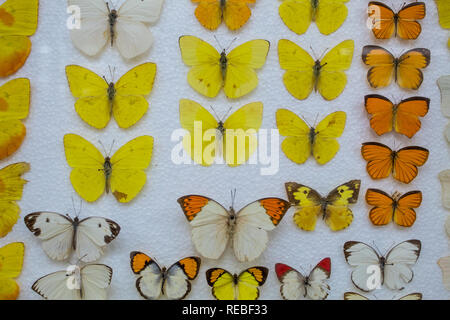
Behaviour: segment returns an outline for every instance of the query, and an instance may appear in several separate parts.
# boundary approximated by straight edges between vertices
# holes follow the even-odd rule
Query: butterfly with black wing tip
[[[77,258],[84,262],[91,262],[99,259],[103,252],[104,247],[117,237],[121,228],[116,222],[102,217],[90,217],[80,220],[76,216],[73,220],[69,215],[65,216],[61,214],[52,212],[36,212],[26,215],[24,220],[27,227],[35,236],[42,240],[42,245],[43,249],[50,258],[59,261],[67,260],[73,251],[75,251]]]
[[[197,276],[201,265],[201,258],[193,256],[181,259],[168,268],[165,267],[161,268],[154,259],[141,252],[134,251],[130,253],[130,262],[132,271],[138,276],[136,283],[136,287],[140,295],[146,299],[158,299],[161,295],[165,295],[169,299],[175,299],[180,300],[185,298],[191,290],[191,285],[190,280],[194,280]]]
[[[383,284],[392,290],[403,290],[405,283],[411,282],[414,275],[411,266],[415,264],[419,257],[421,249],[421,241],[417,240],[408,240],[396,245],[385,255],[378,254],[372,247],[364,243],[355,241],[349,241],[345,243],[343,247],[345,258],[348,264],[355,268],[352,272],[351,277],[353,284],[359,289],[363,291],[368,292],[378,288]]]

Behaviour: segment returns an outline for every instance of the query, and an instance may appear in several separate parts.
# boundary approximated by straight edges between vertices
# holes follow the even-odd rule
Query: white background
[[[237,261],[229,249],[219,261],[203,260],[201,271],[188,297],[192,299],[212,299],[204,274],[209,267],[223,267],[235,273],[256,264],[270,268],[269,278],[261,291],[261,299],[280,299],[279,283],[274,272],[274,263],[283,262],[306,272],[324,257],[331,256],[332,264],[330,299],[341,299],[345,291],[356,290],[350,280],[351,268],[346,263],[341,249],[345,241],[355,240],[377,245],[383,253],[395,243],[410,239],[421,239],[423,252],[414,268],[415,277],[402,293],[384,289],[377,291],[374,296],[388,299],[412,292],[422,292],[425,299],[449,299],[450,293],[442,286],[441,273],[436,262],[439,257],[450,254],[443,226],[447,213],[441,205],[438,172],[449,167],[449,150],[441,132],[447,121],[441,114],[439,104],[440,97],[436,81],[439,76],[450,72],[447,44],[448,32],[439,27],[435,1],[427,1],[427,16],[421,23],[424,30],[417,41],[390,40],[377,41],[366,27],[368,1],[352,0],[347,3],[349,14],[343,26],[330,36],[321,35],[314,24],[300,37],[285,27],[278,14],[279,0],[259,0],[252,9],[253,15],[246,26],[237,32],[230,32],[223,24],[215,33],[204,29],[194,17],[195,5],[188,0],[165,0],[160,21],[151,28],[155,37],[154,47],[139,59],[125,62],[116,50],[108,47],[97,58],[87,58],[73,47],[66,26],[66,1],[41,0],[37,33],[32,37],[33,47],[31,55],[24,67],[10,78],[29,77],[32,85],[32,100],[29,118],[25,122],[28,134],[23,146],[14,156],[2,161],[1,166],[20,161],[30,162],[32,170],[25,176],[28,180],[20,206],[22,210],[21,218],[9,235],[0,240],[0,246],[15,241],[26,242],[26,254],[23,272],[19,279],[22,299],[41,299],[30,287],[42,275],[66,268],[67,264],[50,260],[42,250],[39,241],[26,229],[22,218],[30,212],[47,210],[74,215],[71,198],[79,206],[79,198],[69,182],[70,169],[66,163],[62,141],[65,133],[80,134],[100,148],[98,140],[108,147],[115,140],[115,149],[137,136],[148,134],[155,137],[154,153],[146,186],[135,200],[125,205],[117,203],[113,196],[103,196],[94,204],[83,203],[81,218],[94,215],[111,218],[121,225],[122,231],[99,262],[111,266],[114,271],[109,297],[115,299],[140,299],[135,287],[135,277],[129,267],[129,251],[142,250],[167,267],[182,257],[196,254],[190,239],[190,228],[176,200],[181,196],[194,193],[212,197],[228,208],[231,202],[230,190],[237,188],[236,210],[260,197],[275,196],[285,198],[284,182],[294,181],[311,186],[324,195],[338,185],[352,179],[362,179],[360,201],[353,207],[354,221],[350,227],[340,232],[331,232],[321,220],[314,232],[303,232],[292,222],[293,208],[289,211],[277,229],[271,232],[269,246],[257,261],[244,264]],[[323,167],[310,158],[304,165],[296,165],[280,153],[280,170],[273,176],[260,176],[260,166],[250,164],[235,168],[218,165],[207,168],[190,165],[174,165],[171,160],[171,151],[175,144],[170,139],[172,132],[179,127],[178,101],[182,98],[194,99],[206,107],[214,106],[219,115],[253,101],[262,101],[264,105],[263,128],[275,128],[275,113],[278,108],[289,108],[313,123],[317,115],[320,120],[332,111],[342,110],[347,113],[347,126],[340,140],[341,149],[335,158]],[[157,63],[158,71],[153,91],[149,97],[150,110],[138,124],[127,130],[121,130],[113,120],[106,129],[98,131],[85,124],[75,112],[64,69],[67,64],[79,64],[109,78],[108,66],[116,67],[116,79],[132,67],[149,61]],[[224,47],[236,36],[233,47],[251,39],[262,38],[272,42],[266,66],[258,72],[259,84],[257,89],[242,99],[229,102],[222,93],[215,99],[206,99],[190,88],[186,81],[188,69],[181,61],[178,45],[178,37],[185,34],[195,35],[218,47],[213,36],[217,36]],[[345,92],[337,99],[328,103],[315,93],[303,101],[296,100],[285,90],[277,56],[277,41],[282,38],[290,39],[309,51],[311,46],[318,55],[347,39],[355,39],[355,52]],[[395,85],[376,91],[369,87],[366,80],[367,67],[361,61],[362,46],[369,44],[380,44],[397,55],[411,48],[423,46],[432,50],[431,64],[424,72],[425,81],[418,92],[403,91]],[[371,130],[363,104],[365,94],[379,93],[397,101],[417,94],[431,98],[431,106],[419,133],[411,139],[394,134],[378,137]],[[392,146],[419,145],[430,149],[430,158],[411,185],[401,185],[391,178],[374,182],[365,172],[365,163],[360,154],[361,142],[376,141]],[[406,230],[393,225],[375,228],[368,219],[368,208],[363,198],[368,187],[382,188],[385,192],[422,190],[424,198],[413,227]],[[117,0],[113,3],[117,9],[123,1]],[[404,1],[395,1],[397,8]],[[1,85],[10,79],[1,79]]]

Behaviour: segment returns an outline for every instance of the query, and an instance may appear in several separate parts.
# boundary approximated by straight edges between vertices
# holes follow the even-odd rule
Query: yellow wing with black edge
[[[318,216],[321,215],[323,199],[319,193],[310,187],[293,182],[285,183],[286,192],[288,197],[289,203],[294,206],[296,210],[293,217],[295,224],[300,228],[306,231],[313,231],[316,225]]]

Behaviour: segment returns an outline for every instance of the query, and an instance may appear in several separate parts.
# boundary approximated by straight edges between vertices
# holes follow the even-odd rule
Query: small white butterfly
[[[77,217],[73,220],[69,215],[65,216],[58,213],[48,212],[37,212],[26,215],[24,219],[26,225],[31,232],[37,237],[42,240],[42,246],[47,255],[52,259],[60,261],[68,259],[73,250],[75,251],[77,258],[84,262],[91,262],[97,260],[103,253],[104,247],[117,237],[120,231],[120,226],[112,220],[100,217],[91,217],[81,220]]]
[[[159,18],[164,0],[126,0],[119,10],[111,9],[109,3],[102,0],[68,0],[68,6],[80,9],[80,20],[79,28],[72,28],[71,33],[71,37],[74,44],[78,49],[87,55],[94,56],[98,54],[109,41],[111,46],[115,43],[121,55],[127,59],[132,59],[146,52],[153,45],[153,35],[146,24],[155,23]]]

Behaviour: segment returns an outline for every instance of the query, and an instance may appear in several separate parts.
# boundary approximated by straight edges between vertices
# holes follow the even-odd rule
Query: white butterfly
[[[267,198],[258,200],[249,204],[236,213],[232,206],[228,211],[222,205],[211,199],[203,196],[195,195],[189,195],[177,199],[182,209],[192,228],[192,240],[197,250],[202,256],[212,259],[218,259],[224,252],[231,237],[234,252],[236,257],[239,261],[251,261],[259,257],[265,249],[267,245],[268,239],[267,231],[273,230],[279,223],[290,206],[287,201],[277,198]]]
[[[158,265],[155,260],[143,253],[134,251],[130,255],[130,261],[132,270],[138,277],[136,281],[136,287],[141,296],[147,299],[158,299],[161,295],[165,295],[168,299],[184,299],[191,290],[191,285],[190,280],[194,280],[197,276],[200,268],[201,259],[197,257],[189,257],[179,260],[167,269]]]
[[[390,289],[395,290],[402,290],[404,287],[404,283],[408,283],[412,281],[413,277],[413,272],[410,266],[415,264],[420,254],[421,248],[421,242],[418,240],[409,240],[401,243],[392,248],[386,256],[381,256],[371,247],[365,243],[354,241],[349,241],[344,244],[344,252],[347,263],[355,268],[352,272],[351,277],[353,284],[359,289],[363,291],[368,292],[378,288],[384,284]]]
[[[353,292],[347,292],[345,293],[344,294],[344,300],[368,300],[370,299],[360,294]],[[413,293],[406,295],[399,298],[397,299],[400,300],[422,300],[422,294],[420,293]]]
[[[278,262],[275,266],[276,273],[279,280],[282,284],[280,290],[282,297],[286,300],[298,300],[307,297],[314,300],[323,300],[327,298],[330,288],[326,281],[329,279],[331,271],[331,262],[330,258],[325,258],[317,264],[315,268],[311,271],[309,275],[305,276],[293,268],[287,265]]]
[[[73,250],[75,251],[77,258],[84,262],[91,262],[96,260],[103,254],[103,250],[106,245],[116,238],[120,231],[120,226],[112,220],[100,217],[89,217],[80,221],[77,216],[75,219],[57,213],[49,212],[36,212],[27,215],[24,219],[26,225],[31,232],[37,237],[42,240],[42,246],[47,255],[52,259],[60,261],[68,259]]]
[[[442,271],[442,279],[444,286],[447,290],[450,290],[450,256],[446,256],[448,257],[443,257],[438,260],[438,264]]]
[[[74,44],[78,49],[87,55],[94,56],[98,54],[109,41],[111,46],[115,43],[121,55],[127,59],[132,59],[146,52],[153,45],[153,36],[147,25],[147,24],[156,22],[159,18],[164,0],[126,0],[118,11],[110,8],[109,3],[102,0],[68,0],[68,6],[80,9],[80,23],[79,28],[72,28],[71,33],[71,37]]]
[[[437,82],[441,92],[441,111],[445,117],[450,118],[450,75],[446,75],[448,76],[443,76],[438,79]],[[444,135],[449,143],[450,143],[450,122],[446,127],[444,131]]]
[[[447,170],[441,171],[438,176],[441,183],[442,190],[441,194],[443,207],[444,206],[446,209],[450,209],[450,171],[449,169]],[[450,235],[450,231],[448,231],[449,236]],[[446,230],[450,230],[450,226],[449,228]]]
[[[80,267],[75,265],[67,267],[67,270],[60,271],[49,274],[37,280],[32,286],[33,290],[46,299],[53,300],[106,300],[107,296],[106,290],[110,284],[113,270],[108,266],[101,264],[90,264]]]

